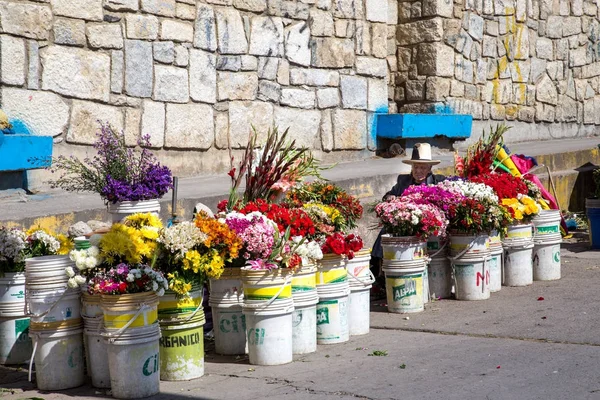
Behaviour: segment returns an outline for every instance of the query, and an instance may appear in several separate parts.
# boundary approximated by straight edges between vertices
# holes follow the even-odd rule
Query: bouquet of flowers
[[[258,198],[256,201],[247,203],[243,208],[236,210],[243,214],[248,214],[252,212],[259,212],[265,215],[267,218],[276,223],[280,233],[285,232],[289,227],[290,231],[290,236],[300,236],[305,237],[315,235],[315,227],[313,221],[304,210],[297,208],[291,208],[275,203],[268,203],[264,200]]]
[[[449,228],[462,233],[474,235],[484,232],[490,232],[495,229],[503,236],[506,231],[507,226],[512,222],[512,219],[504,207],[500,207],[497,203],[488,201],[483,201],[472,198],[467,198],[456,204],[450,205],[447,214],[449,221]]]
[[[141,264],[131,265],[124,263],[120,263],[104,272],[97,274],[91,278],[88,284],[88,292],[91,294],[104,294],[108,295],[129,294],[154,291],[158,296],[162,296],[168,287],[168,282],[160,271],[153,269],[146,264]]]
[[[172,178],[170,169],[160,164],[147,148],[151,146],[148,135],[142,136],[139,145],[143,148],[139,151],[126,145],[124,134],[115,132],[108,124],[101,124],[101,128],[94,146],[98,154],[91,159],[87,158],[82,161],[74,157],[60,156],[52,160],[54,165],[49,170],[61,173],[60,178],[50,181],[51,187],[57,187],[69,191],[89,191],[98,193],[107,202],[136,201],[156,199],[162,197],[172,186]]]
[[[520,194],[515,198],[508,198],[502,199],[502,205],[507,207],[512,217],[517,221],[524,223],[528,223],[541,211],[542,207],[535,200],[528,196]]]
[[[9,272],[20,272],[24,271],[27,245],[27,235],[22,229],[14,228],[9,228],[2,226],[4,227],[0,227],[0,277]]]
[[[73,288],[86,284],[91,275],[101,263],[99,248],[96,246],[90,246],[89,248],[77,250],[77,249],[72,250],[69,254],[70,259],[75,262],[75,268],[71,267],[68,267],[64,270],[69,278],[68,283],[68,287]]]
[[[464,198],[464,196],[458,188],[454,187],[443,188],[439,185],[423,185],[414,185],[409,187],[403,192],[402,197],[405,201],[410,201],[416,204],[430,204],[436,207],[445,213],[451,204],[455,204],[461,202]]]
[[[484,175],[474,176],[470,178],[470,182],[482,183],[492,188],[497,195],[499,199],[511,198],[515,198],[520,194],[527,194],[529,190],[525,180],[508,173],[491,173]]]
[[[511,128],[503,124],[498,124],[494,130],[491,126],[489,134],[484,131],[480,139],[468,148],[467,153],[464,159],[455,154],[455,170],[457,175],[469,178],[490,173],[493,167],[494,160],[495,160],[499,149],[503,141],[503,134]]]
[[[295,253],[300,257],[302,261],[302,265],[308,265],[320,260],[323,258],[323,252],[318,242],[310,240],[306,240],[301,236],[296,236],[291,238],[295,245]]]
[[[223,218],[217,219],[209,216],[205,213],[201,212],[196,215],[194,223],[206,237],[204,241],[204,246],[209,250],[216,262],[210,264],[210,268],[216,268],[221,269],[226,265],[235,266],[234,262],[238,259],[239,253],[242,249],[243,245],[242,239],[228,226]],[[217,271],[215,270],[212,274],[216,275]],[[215,259],[218,254],[219,259]]]
[[[336,232],[326,237],[321,249],[324,254],[333,254],[346,256],[349,260],[354,258],[354,253],[362,249],[363,245],[363,241],[358,235],[350,234],[346,236],[338,232]]]
[[[401,197],[391,199],[377,204],[375,208],[375,212],[386,232],[395,236],[416,236],[420,238],[426,238],[431,235],[438,235],[443,236],[448,225],[448,221],[439,208],[431,204],[419,204],[407,199]]]
[[[493,189],[485,184],[481,183],[477,183],[461,180],[446,180],[436,185],[442,188],[451,191],[460,193],[464,196],[481,202],[498,203],[498,197]]]

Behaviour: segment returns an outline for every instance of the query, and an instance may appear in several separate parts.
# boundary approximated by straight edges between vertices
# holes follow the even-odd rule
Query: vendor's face
[[[430,173],[432,166],[429,164],[421,164],[415,163],[412,167],[412,175],[415,181],[419,183],[423,182],[426,178],[429,173]]]

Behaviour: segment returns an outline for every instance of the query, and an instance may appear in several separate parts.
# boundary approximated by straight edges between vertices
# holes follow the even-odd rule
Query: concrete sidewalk
[[[590,251],[583,234],[564,243],[562,251],[562,279],[550,282],[535,282],[531,286],[520,288],[503,287],[488,300],[475,302],[446,300],[429,303],[424,312],[410,315],[386,313],[385,301],[372,302],[371,332],[364,336],[353,336],[348,343],[318,347],[317,353],[296,357],[293,363],[281,366],[265,367],[250,365],[246,357],[219,356],[214,353],[212,342],[206,342],[205,377],[185,382],[161,382],[161,393],[151,399],[330,399],[334,400],[367,399],[593,399],[600,399],[600,317],[597,311],[597,289],[600,282],[600,251]],[[32,399],[86,399],[111,398],[106,390],[95,390],[88,385],[56,393],[39,392],[28,382],[25,371],[0,367],[0,396],[3,400]],[[373,356],[375,350],[386,352],[387,356]]]

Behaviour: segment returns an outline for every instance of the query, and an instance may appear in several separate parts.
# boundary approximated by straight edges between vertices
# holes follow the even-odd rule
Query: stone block
[[[315,107],[315,102],[316,96],[314,91],[301,89],[297,88],[283,88],[281,91],[281,96],[280,103],[287,106],[307,109],[311,109]]]
[[[312,55],[311,64],[316,67],[327,68],[337,68],[352,67],[355,61],[354,44],[351,39],[325,38],[315,38],[312,50]]]
[[[563,22],[562,33],[563,37],[581,34],[582,30],[582,18],[578,17],[566,17]]]
[[[161,28],[160,35],[161,40],[170,40],[176,42],[189,42],[191,43],[194,39],[194,32],[193,27],[190,23],[169,19],[163,19],[161,24]]]
[[[483,39],[484,21],[482,17],[474,13],[470,12],[468,15],[468,34],[475,40],[480,41]]]
[[[257,71],[258,67],[258,58],[253,56],[247,55],[242,55],[240,58],[240,66],[241,70],[246,71]]]
[[[535,117],[535,121],[550,122],[555,122],[555,108],[550,105],[541,103],[537,103],[535,106],[536,113]]]
[[[387,65],[387,60],[383,59],[367,57],[360,57],[360,56],[356,58],[356,71],[358,74],[370,76],[382,77],[386,77],[388,72]]]
[[[233,4],[235,8],[247,11],[255,12],[260,13],[266,10],[267,6],[267,0],[233,0]]]
[[[74,100],[72,104],[71,115],[69,127],[66,137],[67,142],[79,144],[93,144],[97,138],[96,134],[100,128],[98,121],[110,124],[110,126],[118,132],[122,131],[124,127],[124,120],[122,111],[120,107],[106,105],[88,101]]]
[[[91,21],[103,21],[103,0],[51,0],[52,11],[54,15],[75,18]]]
[[[77,46],[83,47],[86,43],[85,25],[85,21],[65,18],[56,18],[53,28],[54,36],[54,43],[59,44]]]
[[[367,107],[367,82],[366,78],[346,75],[343,75],[339,78],[341,79],[340,84],[342,103],[343,108],[366,109]]]
[[[236,9],[220,8],[215,11],[217,28],[218,46],[220,53],[225,54],[245,54],[248,50],[248,44],[244,27],[240,14]]]
[[[359,20],[364,18],[363,4],[365,4],[360,0],[338,0],[334,2],[333,13],[334,11],[334,17],[338,18],[351,19],[357,19]],[[387,10],[387,3],[386,8]]]
[[[188,74],[187,69],[169,66],[156,65],[154,69],[155,71],[155,85],[152,98],[156,101],[179,103],[186,103],[189,99],[189,87]]]
[[[388,17],[387,24],[390,25],[394,25],[394,26],[398,24],[398,0],[388,0]]]
[[[249,51],[250,54],[260,56],[270,56],[275,57],[283,55],[283,48],[284,30],[281,18],[275,17],[262,17],[256,16],[251,19],[251,29]]]
[[[388,107],[388,86],[385,79],[377,79],[369,78],[368,81],[367,108],[370,111],[383,113],[387,113]]]
[[[174,17],[176,14],[176,4],[175,0],[141,0],[141,8],[144,12],[161,16],[168,17]]]
[[[546,36],[549,38],[562,38],[563,34],[562,30],[563,28],[563,17],[553,15],[548,17],[546,28]]]
[[[558,106],[556,108],[556,120],[562,122],[577,122],[577,102],[569,97],[561,95],[559,98]]]
[[[453,16],[453,4],[452,0],[422,0],[422,17],[428,17],[437,16],[449,18]]]
[[[309,48],[310,30],[306,22],[299,22],[289,26],[285,30],[285,49],[287,60],[293,63],[305,66],[311,65],[311,49]]]
[[[366,120],[366,111],[337,109],[332,111],[333,133],[333,150],[361,150],[365,148],[367,144],[366,131],[367,131]]]
[[[259,80],[258,98],[259,100],[275,102],[276,103],[280,101],[281,97],[281,85],[275,82],[267,80]]]
[[[516,0],[515,15],[515,20],[518,22],[525,22],[527,19],[527,0]]]
[[[426,80],[426,92],[425,96],[426,100],[431,101],[445,101],[450,94],[450,86],[451,80],[449,79],[434,77],[428,77]]]
[[[188,48],[184,45],[179,44],[175,48],[175,62],[174,62],[176,66],[184,67],[188,65],[189,61],[189,52]]]
[[[119,94],[123,92],[123,85],[124,63],[124,55],[122,51],[111,51],[111,92]]]
[[[139,11],[139,0],[104,0],[104,8],[110,11]]]
[[[536,90],[536,100],[547,104],[556,105],[558,102],[558,95],[557,90],[555,85],[549,77],[546,74],[540,81],[537,85]]]
[[[280,59],[277,72],[277,82],[282,85],[286,85],[286,86],[290,84],[290,66],[288,61],[284,59]]]
[[[358,55],[371,55],[371,46],[370,23],[363,21],[356,21],[356,27],[355,40],[356,44],[355,49],[355,53]]]
[[[52,91],[69,96],[85,99],[108,101],[110,90],[110,55],[81,49],[57,46],[50,46],[41,50],[41,58],[43,67],[42,84],[42,89]]]
[[[4,87],[1,89],[2,109],[9,118],[15,120],[26,121],[28,126],[34,134],[56,137],[62,134],[67,126],[69,119],[69,107],[63,99],[59,96],[50,92],[26,90],[16,88]]]
[[[310,31],[313,36],[327,37],[334,36],[334,23],[333,16],[331,12],[314,9],[310,11],[310,16],[309,21]]]
[[[453,64],[448,60],[453,60],[455,56],[452,48],[442,43],[423,43],[418,46],[418,48],[416,64],[420,75],[447,77],[453,76]]]
[[[551,39],[539,37],[536,41],[536,56],[539,58],[549,60],[553,60],[554,56],[553,51],[553,43]]]
[[[39,89],[40,67],[39,46],[38,42],[33,40],[29,40],[28,52],[27,81],[27,85],[28,89]],[[1,64],[1,57],[0,62]]]
[[[417,44],[425,42],[430,42],[441,41],[443,37],[443,20],[439,17],[435,17],[435,18],[406,23],[398,26],[397,33],[397,39],[400,46]]]
[[[335,37],[346,38],[350,38],[354,36],[355,30],[355,22],[351,20],[338,19],[334,20],[335,32]]]
[[[230,141],[232,148],[245,148],[248,142],[249,133],[254,125],[258,134],[257,141],[260,144],[265,142],[268,130],[272,128],[273,124],[273,106],[270,102],[254,101],[234,101],[229,104],[229,127]]]
[[[200,50],[190,49],[190,65],[189,69],[190,89],[190,96],[193,100],[213,104],[216,102],[216,57],[214,54]]]
[[[26,54],[25,41],[22,39],[7,35],[0,35],[0,64],[0,72],[1,82],[5,84],[12,85],[21,86],[25,84],[26,76]]]
[[[37,5],[20,2],[12,2],[2,1],[0,4],[0,24],[2,32],[33,39],[46,40],[49,38],[49,33],[52,26],[52,12],[49,6],[45,5]]]
[[[218,98],[219,101],[228,100],[252,100],[256,98],[258,90],[258,78],[257,74],[250,72],[218,72],[217,78]]]
[[[215,115],[215,144],[216,148],[221,149],[227,149],[229,141],[228,139],[229,133],[229,129],[228,112],[217,112]]]
[[[175,58],[175,47],[173,41],[167,41],[163,42],[153,42],[153,55],[155,60],[161,63],[172,64]]]
[[[520,107],[517,114],[517,119],[521,121],[528,122],[534,122],[535,116],[535,108],[531,107]]]
[[[125,144],[131,146],[135,146],[138,142],[140,138],[140,128],[142,111],[138,108],[131,108],[129,107],[124,109],[125,115],[125,125],[124,130]]]
[[[176,3],[176,16],[181,19],[194,21],[196,17],[196,10],[195,5],[191,5],[180,3]]]
[[[529,82],[529,79],[531,67],[531,63],[528,59],[527,61],[515,61],[510,64],[510,69],[512,81],[518,83],[525,83]]]
[[[137,39],[154,40],[158,38],[159,24],[158,18],[152,15],[148,15],[128,14],[126,17],[126,34],[128,39]]]
[[[311,149],[318,143],[321,120],[321,112],[317,110],[305,110],[296,108],[280,107],[274,107],[274,125],[282,132],[289,128],[289,135],[295,139],[295,144],[297,148],[305,147]]]
[[[387,25],[383,24],[372,24],[371,47],[371,52],[374,57],[381,58],[385,58],[389,55],[395,54],[395,45],[394,47],[394,51],[388,54],[387,39],[387,35],[388,29]]]
[[[366,20],[373,22],[378,22],[387,23],[388,15],[388,0],[366,0]]]
[[[455,80],[451,80],[450,92],[450,96],[455,97],[463,97],[465,92],[465,86],[464,84],[460,82]],[[488,102],[491,101],[491,96],[490,99]]]
[[[321,146],[323,151],[328,152],[333,150],[333,128],[332,123],[331,110],[323,110],[321,120],[320,126],[321,138]]]
[[[339,107],[340,98],[338,88],[325,88],[323,89],[318,89],[316,94],[317,96],[317,101],[318,107],[322,109],[326,108]]]
[[[290,71],[290,83],[293,85],[324,86],[339,86],[339,72],[332,70],[301,68],[292,68]]]
[[[215,130],[213,113],[213,109],[210,105],[189,103],[191,104],[166,104],[166,122],[165,141],[164,145],[166,148],[189,149],[196,149],[205,150],[210,148],[215,140]]]
[[[220,71],[229,71],[236,72],[241,70],[241,56],[217,56],[216,69]]]
[[[125,40],[125,91],[128,95],[138,97],[151,97],[153,88],[153,56],[152,43],[143,41],[133,40]]]
[[[258,78],[262,79],[275,80],[277,77],[278,71],[278,67],[280,59],[275,57],[259,57],[258,62]]]
[[[406,90],[405,97],[406,95],[406,100],[411,101],[420,101],[425,99],[425,80],[415,80],[406,82],[405,87],[406,85]]]
[[[591,61],[591,58],[586,47],[579,47],[579,48],[571,50],[569,54],[569,67],[573,68],[574,67],[579,67],[583,66],[587,64]]]
[[[217,33],[215,16],[212,7],[204,4],[199,3],[197,6],[197,15],[195,23],[195,27],[194,46],[206,50],[213,51],[217,49]]]
[[[92,48],[121,49],[123,48],[123,34],[120,24],[95,24],[87,24],[87,38],[89,46]]]

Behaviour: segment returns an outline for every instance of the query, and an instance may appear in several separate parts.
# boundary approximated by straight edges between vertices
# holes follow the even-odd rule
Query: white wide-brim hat
[[[410,160],[402,160],[403,163],[410,164],[427,164],[434,165],[439,164],[442,160],[431,160],[431,148],[430,144],[426,143],[416,143],[413,148],[412,155]]]

